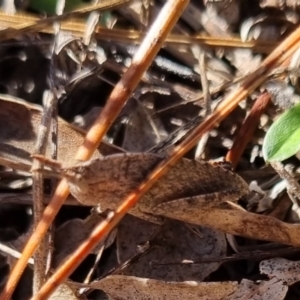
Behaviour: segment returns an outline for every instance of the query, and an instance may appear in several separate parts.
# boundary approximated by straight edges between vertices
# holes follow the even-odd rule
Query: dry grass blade
[[[126,4],[131,0],[103,0],[100,4],[94,5],[88,5],[81,9],[77,10],[73,12],[67,13],[61,15],[39,20],[38,19],[31,21],[18,23],[14,28],[10,28],[0,31],[0,41],[2,41],[13,38],[19,35],[26,33],[39,31],[47,27],[53,23],[57,21],[61,21],[71,17],[77,17],[95,10],[103,10],[112,8],[117,6]]]
[[[300,45],[300,26],[267,57],[258,70],[246,77],[240,87],[230,93],[227,97],[211,116],[207,117],[204,122],[197,127],[182,143],[173,150],[169,158],[168,158],[158,165],[143,183],[125,199],[123,203],[104,221],[99,224],[93,231],[88,238],[62,265],[51,277],[44,285],[39,293],[32,299],[39,300],[47,298],[55,289],[80,263],[96,245],[100,241],[108,234],[110,230],[114,228],[126,213],[136,204],[140,197],[144,195],[158,179],[162,177],[177,161],[195,145],[199,138],[208,130],[212,129],[214,125],[224,119],[238,104],[249,93],[263,83],[266,78],[274,68],[280,66],[280,64],[293,54]]]
[[[86,160],[90,158],[116,116],[139,82],[141,77],[150,64],[162,45],[166,37],[177,21],[188,2],[187,0],[169,0],[165,5],[152,26],[147,36],[134,57],[131,65],[120,81],[114,89],[105,107],[102,111],[99,117],[88,133],[84,142],[77,152],[76,159],[81,160]],[[19,279],[27,264],[28,260],[36,249],[46,232],[64,201],[67,197],[69,193],[68,186],[66,180],[62,180],[58,186],[49,205],[45,210],[41,221],[26,245],[24,249],[22,257],[15,266],[0,297],[1,300],[6,300],[10,299]],[[40,299],[46,299],[47,295],[42,295]]]
[[[243,41],[239,38],[222,38],[200,35],[188,36],[181,34],[170,34],[165,40],[165,44],[180,45],[185,45],[196,44],[214,47],[228,47],[249,48],[264,53],[269,53],[276,47],[276,43],[262,40],[257,40]],[[97,25],[94,33],[97,39],[104,40],[109,40],[117,42],[136,43],[141,43],[147,33],[133,30],[113,29],[108,29],[101,26]],[[0,23],[11,28],[16,29],[20,26],[20,23],[34,23],[40,21],[37,17],[29,14],[21,13],[23,14],[17,13],[14,15],[8,15],[0,11]],[[61,29],[69,32],[78,37],[82,37],[84,33],[86,25],[83,21],[73,19],[71,20],[63,21],[61,24]],[[40,31],[53,34],[54,32],[51,26],[45,25]]]

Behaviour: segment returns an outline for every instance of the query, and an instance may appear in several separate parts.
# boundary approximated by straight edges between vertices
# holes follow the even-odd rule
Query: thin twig
[[[277,67],[286,59],[292,55],[300,45],[300,27],[299,27],[286,39],[265,59],[260,68],[248,76],[242,83],[240,87],[230,93],[227,97],[218,107],[213,114],[207,117],[204,122],[199,125],[179,146],[175,147],[170,156],[159,164],[149,175],[143,183],[135,190],[128,195],[117,209],[113,212],[92,231],[90,235],[75,251],[72,255],[68,257],[45,284],[37,295],[31,299],[38,300],[46,299],[76,268],[97,244],[106,237],[109,232],[117,225],[124,216],[137,202],[154,184],[159,179],[185,154],[194,146],[203,134],[214,127],[214,125],[224,119],[238,104],[242,100],[251,92],[263,83],[272,70]],[[264,238],[258,233],[254,238]]]
[[[57,145],[58,141],[58,98],[56,86],[55,59],[60,47],[61,27],[61,22],[53,22],[53,28],[54,36],[53,45],[51,51],[51,58],[50,63],[51,65],[49,75],[49,82],[50,88],[52,95],[51,112],[51,122],[50,126],[51,130],[51,154],[51,159],[57,159],[57,155],[58,149]],[[47,245],[47,256],[43,259],[46,277],[49,276],[49,271],[51,267],[53,258],[54,242],[54,236],[55,228],[53,224],[52,224],[44,240],[45,240],[44,244]],[[56,6],[55,10],[57,15],[62,15],[65,7],[65,0],[58,0]],[[51,187],[55,187],[57,183],[56,179],[51,179]],[[33,292],[34,295],[34,289]]]
[[[158,154],[162,156],[165,156],[170,146],[174,145],[180,141],[190,132],[199,125],[203,118],[202,116],[196,116],[196,117],[192,119],[182,126],[177,129],[166,138],[150,149],[149,152]]]
[[[33,169],[32,173],[33,183],[33,200],[34,222],[34,228],[36,228],[42,218],[43,212],[45,207],[43,201],[44,187],[43,180],[43,176],[41,172],[35,170],[43,168],[41,161],[33,158]],[[47,91],[45,94],[44,108],[38,135],[36,149],[35,153],[38,154],[45,155],[48,139],[50,128],[52,113],[53,100],[53,96],[51,92]],[[47,256],[48,248],[46,238],[44,238],[41,242],[34,256],[35,261],[33,275],[33,293],[37,293],[45,281],[46,270],[46,266],[45,261]]]
[[[198,47],[197,46],[199,53],[199,59],[198,57],[199,65],[201,82],[203,95],[204,95],[205,111],[205,116],[206,116],[210,115],[212,111],[211,104],[211,96],[209,90],[209,85],[206,73],[206,72],[205,51],[204,51]],[[197,145],[195,155],[195,159],[200,159],[205,150],[205,146],[208,140],[209,136],[209,132],[206,132],[201,138]]]
[[[236,167],[248,143],[251,139],[259,121],[261,116],[266,109],[271,99],[270,93],[264,92],[258,97],[253,106],[249,114],[243,123],[241,127],[235,137],[234,142],[232,148],[228,152],[226,156],[226,161],[229,161],[234,169]]]
[[[50,267],[52,253],[50,244],[52,240],[51,231],[50,229],[43,239],[40,243],[39,246],[34,255],[35,262],[33,274],[33,295],[38,292],[45,281],[47,272]],[[52,124],[53,112],[54,107],[56,104],[56,97],[54,94],[54,87],[52,81],[52,74],[50,74],[50,81],[51,91],[46,91],[44,103],[45,103],[40,127],[41,129],[38,140],[38,147],[34,154],[41,155],[45,155],[49,132]],[[33,175],[33,192],[34,200],[33,198],[34,218],[34,228],[37,227],[42,218],[45,207],[44,204],[44,182],[43,173],[38,170],[43,170],[43,162],[33,157],[32,173]],[[56,48],[58,43],[60,30],[60,24],[56,21],[53,25],[53,29],[55,34],[52,47],[51,48],[51,64],[53,67],[53,60]],[[58,0],[56,11],[59,16],[63,13],[64,5],[64,0]]]
[[[149,66],[162,45],[167,35],[176,23],[182,12],[188,3],[188,0],[169,0],[165,5],[156,19],[149,31],[147,36],[134,56],[131,65],[113,90],[109,98],[105,107],[87,134],[83,144],[77,152],[76,159],[85,161],[90,158],[105,134],[136,87],[145,71]],[[21,257],[13,269],[0,297],[1,300],[9,300],[27,264],[27,262],[37,247],[69,193],[67,181],[64,178],[59,184],[54,194],[50,203],[44,212],[42,220],[39,224],[27,243],[24,249]],[[41,296],[43,300],[48,296]]]

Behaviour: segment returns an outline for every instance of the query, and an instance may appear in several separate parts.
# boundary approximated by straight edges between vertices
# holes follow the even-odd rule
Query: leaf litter
[[[279,200],[288,197],[284,188],[277,192],[268,205],[263,205],[266,198],[274,189],[274,183],[267,184],[276,174],[275,170],[267,171],[262,155],[262,141],[275,116],[299,101],[295,57],[290,66],[272,75],[263,86],[272,96],[272,102],[265,111],[238,163],[235,171],[203,161],[195,161],[193,150],[176,165],[147,192],[111,236],[92,253],[81,265],[83,276],[73,273],[72,282],[68,282],[50,299],[93,299],[97,289],[104,291],[110,299],[287,299],[298,290],[292,283],[299,281],[297,255],[290,261],[288,252],[281,258],[258,261],[254,258],[244,261],[247,267],[241,270],[242,261],[235,264],[225,258],[237,250],[242,251],[246,244],[259,248],[263,240],[299,247],[299,227],[290,223],[298,223],[290,207]],[[135,50],[127,43],[98,38],[90,27],[83,46],[78,38],[62,42],[54,66],[54,83],[58,92],[58,111],[66,121],[58,118],[58,170],[44,166],[44,173],[67,178],[73,197],[79,201],[73,209],[66,205],[54,224],[54,241],[50,269],[54,267],[86,238],[94,224],[103,219],[102,214],[117,207],[122,199],[145,179],[149,173],[205,114],[202,91],[197,58],[190,45],[168,43],[143,77],[138,92],[126,104],[91,161],[78,164],[74,159],[76,150],[83,140],[84,131],[89,127],[98,111],[104,107],[106,97],[127,67]],[[213,108],[232,89],[238,85],[230,82],[258,68],[265,53],[254,52],[250,49],[222,49],[224,38],[244,41],[265,39],[274,45],[291,31],[297,23],[297,1],[262,1],[255,3],[235,1],[203,1],[202,5],[190,4],[177,25],[176,32],[189,34],[202,32],[219,39],[219,48],[205,47],[207,77],[211,92]],[[12,189],[23,198],[24,188],[30,196],[30,172],[42,110],[40,106],[26,101],[42,104],[42,95],[47,88],[48,67],[43,71],[29,73],[27,61],[31,62],[32,70],[42,62],[49,67],[49,35],[36,33],[37,38],[45,44],[38,45],[36,37],[22,36],[9,45],[3,42],[0,65],[6,75],[0,75],[1,106],[0,127],[6,129],[0,131],[1,189]],[[222,160],[232,144],[233,138],[261,91],[256,90],[225,120],[209,133],[203,156],[208,161]],[[158,11],[161,7],[156,3],[152,8],[143,5],[118,8],[109,16],[117,25],[131,23],[139,31],[149,24],[146,13]],[[31,229],[25,229],[26,233],[15,231],[4,220],[0,225],[0,241],[21,252]],[[296,155],[288,160],[297,179],[299,163]],[[232,234],[237,247],[233,249],[227,245],[225,232]],[[30,220],[32,214],[27,202],[23,209]],[[87,71],[88,76],[77,77],[74,85],[71,80],[82,71]],[[254,181],[260,188],[248,193]],[[18,210],[12,202],[11,216]],[[44,188],[48,196],[52,182]],[[81,129],[68,123],[76,120]],[[90,213],[94,205],[99,214]],[[50,157],[50,142],[45,156]],[[272,213],[285,209],[285,214]],[[274,13],[270,12],[266,7],[273,7]],[[250,195],[256,199],[250,204]],[[23,180],[23,184],[17,184],[16,180]],[[30,30],[35,30],[39,27],[33,25]],[[259,263],[261,274],[256,270]],[[0,202],[0,210],[5,209]]]

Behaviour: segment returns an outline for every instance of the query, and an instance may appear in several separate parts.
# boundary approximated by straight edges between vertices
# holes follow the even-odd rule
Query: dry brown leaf
[[[203,205],[203,196],[198,199],[195,196],[192,200],[188,201],[188,199],[180,199],[159,205],[153,209],[153,213],[163,216],[194,224],[198,224],[226,232],[232,234],[257,239],[278,242],[295,246],[300,246],[300,242],[299,238],[300,232],[300,226],[287,224],[272,217],[251,213],[244,210],[239,207],[231,205],[227,203],[223,203],[223,208],[212,207],[208,209],[204,209]],[[204,196],[204,197],[205,198],[209,199],[209,195]]]
[[[1,128],[6,128],[6,130],[2,130],[0,134],[0,163],[6,166],[10,166],[25,171],[29,171],[31,167],[31,160],[30,156],[34,153],[35,149],[38,128],[40,124],[42,108],[37,105],[29,104],[23,101],[9,98],[5,95],[0,95],[0,124]],[[67,165],[73,165],[75,154],[78,148],[81,144],[83,140],[84,131],[81,130],[69,124],[61,119],[59,119],[58,128],[58,159],[62,161]],[[121,149],[105,143],[102,143],[99,148],[99,151],[95,152],[94,158],[98,157],[102,154],[107,155],[114,153],[121,152]],[[47,151],[51,151],[49,147]]]
[[[288,285],[291,285],[300,280],[300,262],[298,261],[292,261],[282,258],[272,258],[274,259],[265,260],[260,263],[260,272],[267,275],[271,278],[275,277]]]
[[[88,299],[83,296],[80,296],[80,297],[76,295],[76,291],[71,288],[67,283],[64,283],[60,285],[53,294],[49,298],[49,300],[67,300],[65,299],[72,300],[85,300]]]
[[[140,278],[131,276],[113,275],[115,276],[109,276],[100,281],[91,283],[89,287],[96,289],[100,289],[104,291],[113,299],[123,300],[128,299],[149,300],[147,299],[156,300],[179,300],[183,299],[196,300],[202,299],[203,300],[214,300],[223,299],[235,291],[237,287],[237,282],[207,283],[201,283],[193,281],[188,281],[179,283],[177,282],[167,282],[144,278]]]
[[[283,282],[275,278],[269,281],[262,281],[258,284],[247,279],[243,279],[239,285],[237,290],[230,296],[225,298],[227,300],[270,300],[270,299],[275,300],[283,300],[287,292],[288,288]]]
[[[150,120],[150,110],[147,115],[147,108],[139,104],[131,114],[129,118],[125,133],[124,139],[122,147],[126,150],[130,152],[142,152],[147,151],[157,144],[161,139],[166,137],[166,133],[164,131],[162,137],[160,136],[161,132],[158,132],[156,126],[157,120]],[[156,128],[157,132],[154,132]]]
[[[153,225],[148,222],[131,217],[128,221],[119,228],[119,242],[118,244],[119,258],[122,263],[138,252],[137,245],[137,241],[129,238],[129,233],[135,235],[144,234],[144,240],[138,240],[144,243],[150,240],[150,249],[138,259],[130,263],[122,272],[123,275],[142,277],[147,278],[181,282],[181,281],[194,280],[201,281],[213,272],[217,270],[221,263],[216,262],[199,264],[179,264],[178,262],[202,260],[202,258],[215,260],[224,256],[226,253],[227,246],[224,234],[211,229],[198,226],[191,226],[177,221],[169,220],[161,227],[159,232],[154,237],[149,235],[147,240],[145,231],[150,227],[150,231]]]
[[[153,238],[155,234],[156,234],[161,230],[161,226],[153,223],[142,220],[131,215],[126,215],[122,220],[118,226],[117,241],[117,250],[118,262],[121,263],[131,258],[139,252],[139,245],[143,245]]]
[[[55,268],[59,266],[61,262],[77,248],[86,238],[92,230],[99,222],[103,220],[103,216],[93,214],[84,220],[78,219],[73,219],[65,223],[58,228],[55,233],[54,245],[55,253],[54,251],[53,267]],[[99,245],[94,249],[93,253],[97,253],[101,247],[109,247],[113,242],[115,238],[116,234],[116,229],[111,232],[108,238],[103,243],[99,243]]]

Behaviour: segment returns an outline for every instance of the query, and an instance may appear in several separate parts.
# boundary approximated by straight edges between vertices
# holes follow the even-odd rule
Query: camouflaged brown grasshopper
[[[200,162],[193,160],[181,159],[174,167],[143,196],[135,207],[129,212],[133,215],[142,219],[156,223],[161,223],[161,218],[158,216],[164,215],[164,211],[168,213],[169,217],[172,217],[170,210],[175,212],[178,207],[184,215],[184,207],[194,206],[196,216],[199,209],[204,210],[217,207],[221,207],[228,202],[235,203],[240,198],[248,193],[248,186],[244,180],[236,174],[219,166],[215,166],[206,162]],[[52,164],[52,171],[43,171],[47,174],[66,178],[68,182],[70,193],[80,202],[85,205],[98,206],[102,212],[107,209],[114,210],[119,206],[123,198],[140,184],[147,176],[147,175],[163,158],[154,154],[146,153],[128,153],[126,154],[116,154],[82,163],[66,168],[61,167],[56,163]]]

